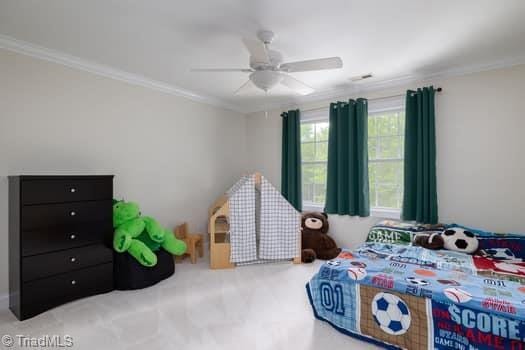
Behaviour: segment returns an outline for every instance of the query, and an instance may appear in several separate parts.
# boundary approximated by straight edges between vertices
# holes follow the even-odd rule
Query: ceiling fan
[[[343,63],[340,57],[323,58],[293,62],[283,63],[283,57],[281,53],[277,51],[269,49],[269,46],[275,37],[273,32],[265,30],[257,32],[257,36],[259,40],[244,38],[242,40],[250,55],[250,68],[226,69],[217,68],[205,69],[191,69],[195,72],[237,72],[250,73],[249,80],[236,90],[235,94],[239,94],[251,90],[252,84],[263,91],[267,92],[278,84],[282,84],[298,94],[305,95],[312,93],[315,89],[287,74],[290,73],[342,68]]]

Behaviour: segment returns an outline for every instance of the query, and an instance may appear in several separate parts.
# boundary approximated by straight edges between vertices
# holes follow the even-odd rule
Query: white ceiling
[[[272,47],[282,52],[286,61],[291,61],[331,56],[342,56],[345,68],[338,70],[292,74],[315,88],[317,93],[341,89],[353,89],[349,77],[374,72],[374,78],[360,84],[369,84],[410,76],[426,76],[453,69],[494,64],[499,62],[525,58],[525,0],[519,0],[330,0],[184,0],[1,0],[0,5],[0,33],[14,38],[191,91],[196,94],[216,98],[243,111],[261,110],[272,104],[294,101],[296,97],[283,91],[273,92],[266,98],[262,92],[255,96],[234,96],[233,92],[248,79],[246,73],[191,73],[191,67],[248,67],[248,55],[241,42],[241,36],[254,37],[258,29],[271,29],[277,36]]]

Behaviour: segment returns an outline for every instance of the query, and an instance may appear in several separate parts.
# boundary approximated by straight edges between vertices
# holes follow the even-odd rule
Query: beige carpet
[[[203,349],[259,349],[263,350],[294,349],[370,349],[375,347],[341,334],[325,323],[314,319],[305,290],[304,285],[318,269],[320,262],[307,265],[280,264],[239,267],[231,270],[211,270],[202,258],[198,264],[192,266],[187,259],[178,266],[174,276],[152,287],[143,290],[123,292],[118,291],[73,302],[54,309],[21,323],[7,310],[0,310],[0,336],[7,334],[15,337],[15,349],[17,335],[37,337],[43,335],[70,335],[73,339],[75,349],[178,349],[182,350]]]

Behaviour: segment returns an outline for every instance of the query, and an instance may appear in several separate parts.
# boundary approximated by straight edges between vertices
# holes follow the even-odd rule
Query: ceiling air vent
[[[374,77],[373,76],[372,72],[367,74],[352,77],[349,79],[353,82],[355,82],[370,78]]]

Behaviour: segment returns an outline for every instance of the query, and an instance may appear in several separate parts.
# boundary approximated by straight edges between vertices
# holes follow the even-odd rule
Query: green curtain
[[[432,224],[438,222],[438,212],[436,182],[436,151],[435,128],[435,110],[434,105],[435,89],[431,86],[418,89],[414,91],[408,90],[406,96],[405,150],[404,169],[404,189],[402,215],[404,220],[414,220],[418,222]]]
[[[282,120],[282,156],[281,179],[281,193],[298,211],[302,211],[302,192],[301,169],[300,125],[300,112],[298,109],[289,111],[281,114]]]
[[[349,100],[348,103],[342,102],[333,103],[330,105],[329,120],[328,162],[327,169],[327,187],[325,211],[332,214],[347,215],[369,216],[370,211],[369,198],[368,157],[368,108],[366,99],[360,98],[356,100]]]

